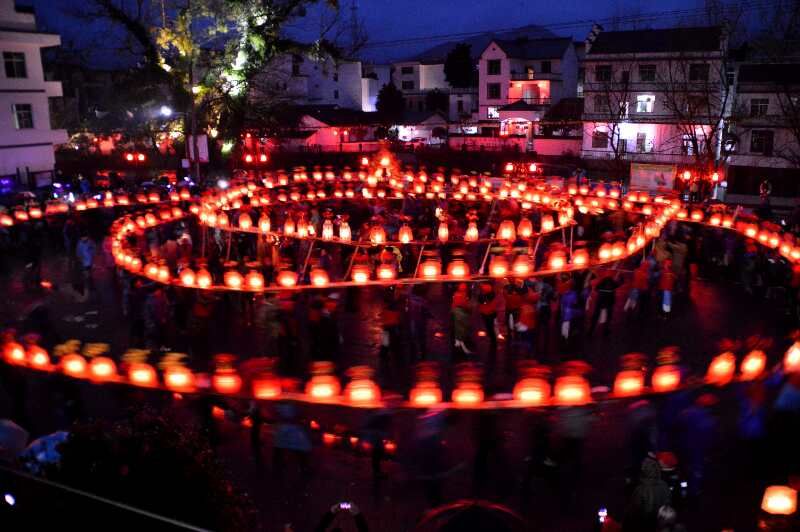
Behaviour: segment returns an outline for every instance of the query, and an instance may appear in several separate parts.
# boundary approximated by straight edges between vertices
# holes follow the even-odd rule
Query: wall
[[[419,90],[432,90],[434,89],[447,90],[450,88],[448,83],[446,82],[444,70],[444,64],[420,64],[419,68],[420,72],[420,79]]]
[[[580,156],[582,144],[582,137],[545,138],[539,137],[533,139],[533,150],[539,155],[554,156],[571,155]]]
[[[527,139],[523,138],[508,138],[494,137],[472,136],[460,136],[462,137],[451,136],[448,140],[448,145],[450,149],[457,150],[478,151],[482,150],[489,151],[516,150],[521,152],[526,151]]]
[[[20,13],[15,10],[15,0],[0,0],[0,27],[27,30],[36,30],[35,16],[31,13]]]

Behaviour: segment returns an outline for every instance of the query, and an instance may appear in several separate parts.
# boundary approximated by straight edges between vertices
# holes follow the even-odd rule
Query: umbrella
[[[8,461],[14,460],[25,448],[29,435],[27,431],[12,421],[7,419],[2,419],[0,422],[0,459]]]

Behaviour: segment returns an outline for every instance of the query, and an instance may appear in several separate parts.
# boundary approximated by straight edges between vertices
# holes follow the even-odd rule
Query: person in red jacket
[[[630,310],[636,310],[640,301],[649,290],[649,264],[647,260],[643,260],[639,267],[634,271],[631,285],[631,289],[625,304],[624,309],[626,312]]]
[[[490,360],[494,360],[497,348],[497,342],[496,323],[498,302],[495,291],[494,283],[491,281],[485,281],[479,284],[479,290],[477,298],[478,304],[478,309],[483,321],[489,343],[489,350],[488,355]]]
[[[669,315],[671,311],[672,297],[676,281],[676,276],[672,267],[672,262],[670,259],[666,259],[662,264],[661,272],[658,287],[662,294],[662,310],[665,315]]]

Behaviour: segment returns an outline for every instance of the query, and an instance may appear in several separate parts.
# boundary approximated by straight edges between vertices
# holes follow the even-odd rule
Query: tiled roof
[[[565,52],[573,43],[571,39],[567,38],[554,38],[550,39],[521,39],[509,40],[495,39],[494,42],[506,53],[508,57],[518,59],[542,59],[561,58]]]
[[[599,54],[634,53],[657,53],[680,52],[715,51],[720,49],[720,41],[722,34],[722,28],[718,26],[704,27],[655,29],[624,31],[601,31],[595,40],[587,54],[589,56]]]

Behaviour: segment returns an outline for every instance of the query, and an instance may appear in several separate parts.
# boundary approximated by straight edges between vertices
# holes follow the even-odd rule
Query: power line
[[[543,30],[565,29],[582,27],[596,23],[624,23],[647,22],[667,18],[671,19],[681,17],[698,16],[706,14],[705,7],[657,12],[623,17],[608,17],[604,19],[588,19],[548,24],[538,26]],[[409,44],[441,41],[479,36],[489,34],[507,33],[528,30],[530,26],[518,26],[516,27],[477,31],[462,32],[379,41],[365,43],[364,48],[376,48],[404,44]],[[757,0],[729,4],[725,6],[726,11],[731,11],[735,9],[746,11],[767,7],[776,7],[782,0]]]

